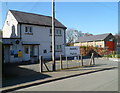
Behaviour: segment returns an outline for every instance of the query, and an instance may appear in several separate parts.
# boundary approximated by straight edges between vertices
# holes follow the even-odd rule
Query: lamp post
[[[55,72],[56,68],[55,55],[55,21],[54,23],[55,17],[55,12],[54,14],[55,8],[55,2],[56,1],[52,0],[52,56],[53,66],[52,64],[53,68],[53,72],[54,70]]]

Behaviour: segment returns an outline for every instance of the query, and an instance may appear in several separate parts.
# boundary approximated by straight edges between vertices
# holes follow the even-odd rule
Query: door
[[[114,46],[114,42],[112,41],[107,41],[106,43],[106,47],[108,47],[108,51],[115,51]]]
[[[25,45],[24,48],[24,61],[29,61],[30,59],[30,46],[29,45]]]
[[[5,63],[10,62],[10,46],[9,45],[5,45],[4,48],[4,59]]]

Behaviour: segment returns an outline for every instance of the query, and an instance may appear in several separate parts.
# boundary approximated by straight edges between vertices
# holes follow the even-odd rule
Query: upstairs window
[[[10,24],[8,20],[6,23],[9,27]]]
[[[56,35],[62,35],[62,33],[61,29],[57,29],[56,31]]]
[[[32,27],[28,26],[26,26],[25,29],[25,33],[30,34],[32,34]]]
[[[55,31],[55,35],[62,35],[62,30],[60,29],[56,29]],[[52,35],[52,29],[50,29],[50,35]]]

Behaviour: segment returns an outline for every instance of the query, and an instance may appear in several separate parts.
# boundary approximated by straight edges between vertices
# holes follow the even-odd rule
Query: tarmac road
[[[24,88],[16,91],[118,91],[118,68],[113,68],[115,69],[111,69],[103,71],[93,73],[89,74],[81,75],[83,76],[78,76],[70,78],[60,80],[48,83],[47,83],[40,85],[30,87],[26,88]]]

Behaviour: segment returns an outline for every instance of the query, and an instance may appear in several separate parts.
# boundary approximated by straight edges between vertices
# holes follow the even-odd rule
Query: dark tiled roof
[[[93,41],[104,40],[109,34],[110,36],[110,33],[106,33],[106,34],[95,35],[91,36],[87,36],[81,37],[77,40],[75,41],[78,42],[82,42]]]
[[[38,25],[43,26],[47,26],[51,27],[52,25],[52,17],[48,16],[41,15],[37,14],[24,12],[12,10],[10,10],[11,12],[19,23],[27,24]],[[65,28],[66,30],[66,27],[56,19],[55,20],[55,25],[56,27]]]

